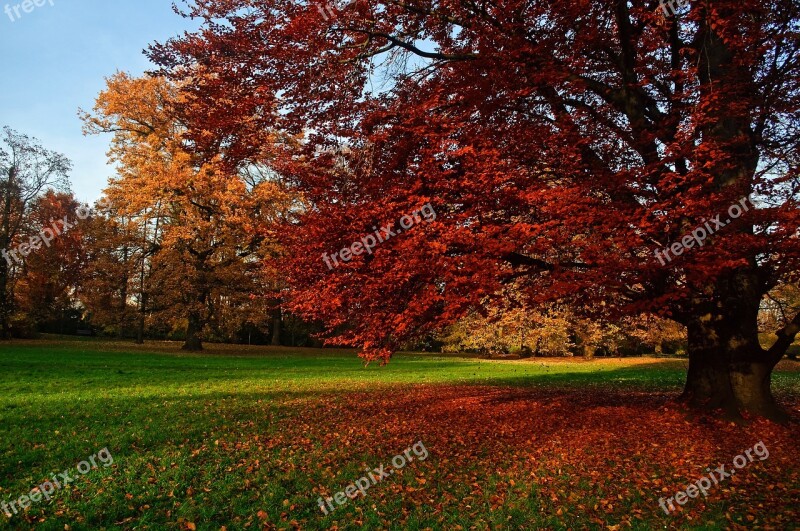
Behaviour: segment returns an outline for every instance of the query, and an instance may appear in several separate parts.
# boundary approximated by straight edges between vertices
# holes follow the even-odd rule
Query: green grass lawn
[[[115,459],[111,467],[100,466],[10,520],[0,513],[0,527],[51,529],[330,529],[459,529],[603,528],[606,524],[645,529],[658,525],[725,527],[727,522],[753,523],[741,492],[720,492],[678,516],[659,515],[658,494],[697,476],[693,469],[730,460],[732,447],[717,440],[726,429],[750,445],[770,435],[773,469],[753,467],[753,480],[788,483],[783,488],[796,493],[796,460],[780,466],[782,448],[797,439],[797,430],[758,423],[742,427],[705,420],[691,421],[669,400],[679,393],[685,373],[685,360],[552,360],[496,361],[412,354],[399,355],[387,366],[366,366],[350,351],[219,347],[201,355],[183,355],[172,345],[151,343],[144,347],[88,340],[12,342],[0,348],[0,501],[14,500],[42,482],[107,447]],[[430,458],[414,462],[326,517],[317,506],[318,497],[331,495],[422,439]],[[800,374],[792,367],[776,374],[774,388],[791,410],[800,395]],[[788,499],[783,518],[794,517]],[[659,476],[676,475],[659,484]]]

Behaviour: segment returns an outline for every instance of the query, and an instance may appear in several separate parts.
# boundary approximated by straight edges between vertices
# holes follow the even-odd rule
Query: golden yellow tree
[[[93,113],[83,113],[86,134],[113,133],[109,157],[118,167],[118,176],[111,181],[106,193],[119,214],[133,220],[150,243],[142,258],[142,284],[142,294],[149,294],[143,309],[185,329],[185,350],[201,350],[205,330],[220,300],[233,305],[244,305],[267,296],[264,275],[264,260],[277,254],[268,213],[284,212],[291,203],[291,198],[269,172],[231,171],[222,162],[222,154],[210,160],[200,160],[187,150],[183,136],[185,131],[173,110],[179,96],[175,86],[161,78],[148,76],[137,78],[119,72],[107,81],[107,88],[98,96]],[[252,307],[262,312],[263,306],[253,303]]]

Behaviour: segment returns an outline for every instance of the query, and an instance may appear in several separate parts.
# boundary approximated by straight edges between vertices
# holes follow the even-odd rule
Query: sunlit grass
[[[304,521],[303,528],[349,527],[355,513],[368,526],[377,526],[406,511],[402,496],[386,499],[372,511],[378,494],[324,519],[317,513],[314,490],[322,485],[335,490],[344,488],[364,463],[377,466],[388,459],[386,453],[401,443],[376,439],[377,448],[345,446],[338,438],[330,439],[328,429],[350,429],[381,433],[380,411],[376,409],[376,426],[347,425],[354,396],[369,409],[370,396],[385,398],[418,386],[485,386],[518,389],[604,392],[623,391],[678,393],[685,375],[685,361],[649,358],[629,360],[547,360],[493,361],[447,356],[400,354],[387,366],[366,365],[351,351],[217,347],[204,354],[185,355],[172,344],[151,343],[142,347],[89,340],[70,342],[14,342],[0,347],[0,501],[14,499],[53,474],[72,466],[106,446],[116,458],[114,467],[95,470],[80,479],[75,488],[56,493],[51,503],[38,503],[11,521],[24,528],[41,518],[41,529],[122,528],[181,529],[195,521],[199,529],[243,528],[248,524],[290,528],[292,521]],[[539,515],[541,506],[529,501],[500,512],[482,514],[482,521],[499,527],[506,521],[525,529],[524,521]],[[462,514],[434,515],[419,507],[405,521],[410,528],[425,528],[443,520],[464,527],[472,517]],[[779,392],[800,394],[798,372],[784,372],[775,377]],[[395,481],[394,487],[417,485],[414,473],[436,473],[432,459]],[[477,475],[489,474],[491,481],[504,480],[473,462]],[[318,422],[300,428],[310,415],[336,427],[328,428]],[[544,526],[555,517],[551,514],[539,522]],[[0,525],[8,524],[0,514]]]

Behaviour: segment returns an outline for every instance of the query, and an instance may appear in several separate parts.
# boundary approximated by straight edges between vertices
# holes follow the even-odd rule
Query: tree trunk
[[[8,289],[9,266],[5,259],[0,258],[0,340],[7,340],[11,339],[10,321],[12,310],[12,301]]]
[[[144,344],[144,324],[145,319],[143,314],[140,314],[138,319],[137,328],[137,334],[136,338],[135,343],[140,345]]]
[[[771,391],[771,376],[775,364],[760,362],[739,362],[732,364],[730,373],[731,383],[736,401],[740,409],[754,414],[775,420],[782,421],[788,420],[788,415],[776,402]]]
[[[710,409],[723,409],[727,416],[732,417],[739,415],[735,400],[729,370],[731,357],[725,346],[726,338],[720,336],[716,330],[701,318],[690,323],[688,327],[688,345],[689,365],[686,382],[682,398],[692,406]]]
[[[775,402],[770,389],[772,370],[786,351],[776,354],[775,349],[765,350],[759,345],[757,319],[762,296],[768,289],[764,273],[760,271],[755,256],[750,256],[747,264],[722,274],[713,282],[706,283],[700,274],[692,287],[696,296],[689,302],[684,321],[688,329],[689,370],[683,397],[690,403],[698,406],[723,409],[729,417],[738,417],[743,413],[753,414],[784,421],[788,417]],[[702,48],[698,58],[698,72],[702,103],[715,107],[702,128],[704,142],[721,145],[723,151],[707,162],[713,165],[707,170],[716,174],[714,185],[718,191],[730,187],[750,194],[754,176],[759,164],[759,150],[752,140],[757,136],[746,113],[730,113],[727,108],[711,102],[720,97],[718,93],[721,87],[729,101],[738,101],[737,92],[745,97],[752,74],[735,61],[736,55],[712,25],[701,28],[696,41]],[[752,226],[746,224],[726,230],[752,234]],[[733,80],[742,81],[735,84],[728,84]]]
[[[583,357],[586,359],[593,359],[595,356],[595,352],[596,352],[594,348],[587,344],[584,344],[582,348],[583,353]]]
[[[147,301],[147,295],[143,290],[140,294],[140,305],[138,313],[137,334],[135,344],[144,344],[144,336],[146,315]]]
[[[273,318],[271,345],[274,346],[281,346],[281,338],[282,316],[282,312],[280,306],[277,306],[273,311]]]
[[[188,322],[186,338],[182,350],[194,352],[203,350],[201,333],[203,328],[202,320],[198,314],[194,312],[191,312],[188,317]]]
[[[719,282],[716,287],[717,304],[707,304],[696,308],[687,324],[688,336],[689,369],[683,399],[692,405],[704,408],[723,410],[728,418],[738,418],[744,413],[761,416],[779,421],[785,421],[788,417],[776,402],[771,392],[771,374],[780,357],[775,357],[759,345],[757,320],[760,297],[755,287],[754,278],[744,273],[739,273]]]
[[[722,409],[727,418],[739,418],[742,412],[782,422],[788,420],[788,415],[776,402],[771,391],[771,376],[774,365],[763,362],[728,362],[723,351],[722,356],[704,357],[692,349],[690,343],[690,365],[683,397],[691,405],[707,409]]]
[[[125,330],[128,323],[128,309],[127,305],[128,291],[128,275],[126,274],[122,280],[121,287],[121,297],[118,326],[117,338],[121,340],[125,338]],[[129,258],[129,252],[128,247],[126,244],[123,249],[123,263],[127,265]],[[139,339],[137,335],[137,344]]]

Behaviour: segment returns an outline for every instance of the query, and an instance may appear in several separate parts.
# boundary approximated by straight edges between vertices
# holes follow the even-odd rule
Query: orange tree
[[[112,180],[106,192],[116,214],[135,224],[138,243],[130,242],[128,250],[138,247],[138,269],[147,270],[140,280],[140,293],[149,295],[146,307],[140,300],[142,311],[148,311],[168,322],[181,324],[186,329],[185,350],[200,350],[206,328],[215,311],[215,300],[237,301],[241,304],[264,295],[263,261],[277,253],[269,227],[269,217],[289,202],[278,182],[256,168],[243,173],[230,173],[214,160],[201,161],[183,148],[183,125],[173,116],[172,107],[179,96],[175,86],[163,79],[149,76],[136,79],[121,73],[109,79],[107,89],[99,95],[93,113],[83,114],[87,133],[114,133],[109,156],[118,164],[119,176]]]

